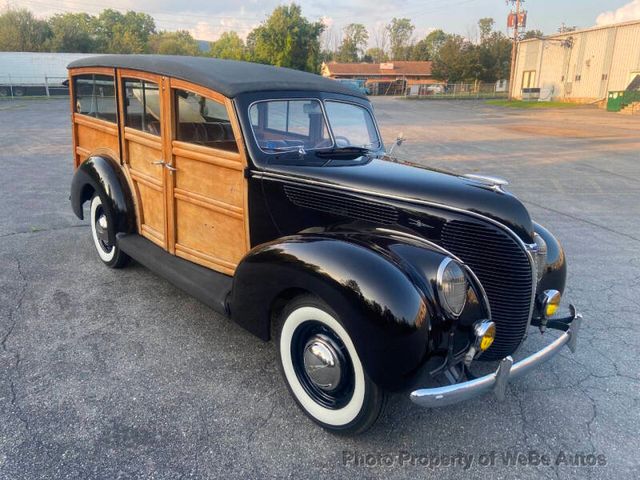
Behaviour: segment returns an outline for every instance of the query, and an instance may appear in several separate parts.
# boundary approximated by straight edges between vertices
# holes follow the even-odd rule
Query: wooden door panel
[[[242,208],[244,197],[243,185],[244,181],[243,173],[239,170],[216,166],[211,163],[176,155],[174,159],[174,165],[177,169],[175,176],[175,189],[191,192],[228,205]]]
[[[244,219],[242,213],[230,212],[215,209],[203,202],[196,203],[194,199],[180,195],[176,200],[176,218],[177,232],[175,249],[178,256],[226,273],[231,274],[245,253]]]
[[[146,237],[155,243],[164,248],[165,244],[165,234],[164,230],[165,226],[164,195],[163,188],[143,180],[138,177],[132,176],[139,197],[140,209],[139,213],[141,226],[141,233]]]
[[[126,170],[135,190],[139,233],[164,249],[170,248],[167,232],[168,227],[167,196],[167,171],[161,162],[166,161],[165,149],[166,129],[156,120],[160,118],[159,110],[165,103],[162,77],[144,73],[126,70],[119,70],[118,75],[120,90],[120,116],[126,124],[121,126],[121,133],[123,140],[123,158]],[[153,129],[146,131],[140,130],[145,122],[139,122],[139,116],[155,119]],[[147,90],[143,88],[139,90],[136,83],[142,81],[151,82],[152,87]],[[129,94],[122,87],[125,79],[131,80]],[[125,100],[131,109],[128,118],[126,113]],[[146,91],[151,96],[142,100],[140,93],[144,96]],[[157,84],[156,88],[152,84]]]

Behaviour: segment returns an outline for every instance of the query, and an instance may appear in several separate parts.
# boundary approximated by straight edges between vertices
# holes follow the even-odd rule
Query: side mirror
[[[389,150],[388,155],[392,155],[391,154],[396,146],[399,146],[403,144],[406,139],[403,134],[404,133],[400,132]]]

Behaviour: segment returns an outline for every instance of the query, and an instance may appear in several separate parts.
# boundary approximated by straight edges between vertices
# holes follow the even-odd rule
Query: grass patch
[[[528,109],[562,108],[574,108],[580,106],[579,104],[565,102],[553,101],[547,102],[531,101],[513,100],[515,101],[503,100],[489,100],[485,103],[489,105],[511,108]]]

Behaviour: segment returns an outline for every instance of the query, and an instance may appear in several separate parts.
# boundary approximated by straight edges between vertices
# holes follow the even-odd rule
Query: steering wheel
[[[343,136],[334,136],[337,148],[338,147],[346,147],[350,145],[351,143],[349,139],[347,137]]]

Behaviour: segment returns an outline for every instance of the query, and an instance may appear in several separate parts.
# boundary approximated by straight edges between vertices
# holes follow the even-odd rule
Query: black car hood
[[[483,182],[448,172],[376,158],[371,159],[363,158],[347,161],[330,161],[323,166],[279,165],[271,164],[268,170],[275,173],[293,175],[345,188],[387,196],[400,197],[409,201],[427,202],[477,213],[498,221],[513,230],[526,243],[532,243],[533,224],[527,209],[513,194],[491,186]]]

